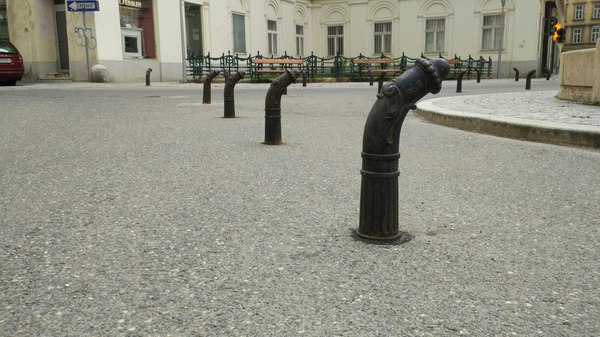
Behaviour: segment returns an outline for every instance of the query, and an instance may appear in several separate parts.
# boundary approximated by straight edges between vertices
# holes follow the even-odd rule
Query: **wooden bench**
[[[295,65],[302,70],[305,61],[298,59],[270,59],[252,58],[252,79],[254,83],[260,75],[279,74],[285,73],[286,69],[291,69]],[[267,68],[265,70],[265,64]]]
[[[451,59],[446,61],[450,64],[450,73],[459,74],[464,71],[466,70],[462,69],[461,70],[462,63],[463,62],[457,59]]]
[[[398,61],[394,59],[378,58],[363,58],[361,59],[357,58],[352,60],[354,67],[358,66],[358,73],[360,78],[362,78],[362,73],[365,72],[371,75],[375,73],[399,73],[403,70],[399,69],[392,68],[394,64],[398,62]],[[362,65],[366,65],[366,68],[360,66]],[[379,66],[378,68],[375,68],[374,65]],[[391,65],[391,67],[386,67],[387,65]]]

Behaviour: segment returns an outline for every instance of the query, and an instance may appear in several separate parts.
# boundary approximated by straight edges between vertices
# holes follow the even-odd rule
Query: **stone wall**
[[[589,104],[596,104],[600,103],[600,40],[598,40],[595,48],[570,51],[562,53],[560,57],[560,76],[559,74],[560,87],[557,98]]]

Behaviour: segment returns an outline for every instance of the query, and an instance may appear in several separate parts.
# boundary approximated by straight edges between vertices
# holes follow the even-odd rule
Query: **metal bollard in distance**
[[[462,91],[462,83],[465,72],[466,71],[461,71],[458,76],[457,80],[457,84],[456,91],[457,93],[461,93]]]
[[[300,73],[298,70],[286,70],[286,72],[280,76],[271,83],[265,99],[265,137],[264,144],[269,145],[278,145],[282,143],[281,128],[281,97],[283,93],[289,85],[295,82]]]
[[[519,70],[517,68],[513,68],[513,69],[515,72],[515,81],[519,81]]]
[[[237,71],[231,75],[227,78],[224,90],[224,118],[235,118],[234,92],[234,88],[238,81],[244,78],[245,72],[241,71]]]
[[[146,72],[146,78],[145,76],[146,82],[146,86],[150,86],[150,73],[152,72],[152,68],[148,68]]]
[[[449,63],[443,59],[429,60],[421,57],[415,61],[415,66],[404,72],[401,76],[390,82],[386,82],[370,112],[364,128],[362,157],[360,211],[360,222],[356,234],[368,242],[405,242],[410,240],[410,235],[399,231],[398,224],[398,211],[399,141],[400,132],[404,120],[409,110],[416,108],[415,103],[428,93],[437,93],[441,90],[442,82],[449,73]]]
[[[532,70],[527,74],[526,81],[526,90],[530,90],[531,88],[531,79],[534,74],[535,74],[536,70]]]
[[[385,72],[382,72],[379,77],[378,82],[378,89],[377,91],[378,93],[381,92],[385,78]]]
[[[219,75],[220,71],[214,70],[207,74],[207,76],[204,81],[203,92],[203,100],[202,104],[211,104],[211,85],[212,81],[215,77]]]

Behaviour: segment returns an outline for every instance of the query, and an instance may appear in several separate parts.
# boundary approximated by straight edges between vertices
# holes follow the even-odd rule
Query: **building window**
[[[503,15],[485,15],[483,22],[482,45],[482,50],[500,50],[501,34],[501,23],[503,19]]]
[[[246,48],[245,25],[245,19],[244,15],[236,14],[232,14],[233,30],[233,53],[246,53]]]
[[[578,27],[580,28],[573,28],[572,35],[572,43],[581,43],[582,41],[582,28]]]
[[[600,36],[600,26],[594,26],[591,28],[591,32],[590,41],[592,43],[596,43],[597,40]]]
[[[328,26],[328,33],[327,37],[328,47],[328,56],[334,56],[338,54],[343,54],[343,44],[344,40],[343,33],[343,26],[339,25],[335,26]]]
[[[592,19],[600,19],[600,3],[595,3],[594,5],[593,3]]]
[[[387,53],[391,53],[392,29],[392,22],[381,22],[379,23],[375,23],[374,28],[374,54]]]
[[[119,0],[119,8],[123,53],[124,57],[151,58],[156,58],[154,35],[154,23],[152,7],[152,0]]]
[[[426,36],[425,51],[429,53],[436,52],[443,52],[445,47],[445,19],[427,19],[426,24]]]
[[[277,54],[277,22],[273,20],[267,20],[267,28],[268,48],[268,52],[271,54]]]
[[[584,16],[584,5],[575,5],[574,8],[574,15],[573,19],[576,20],[583,20]]]
[[[296,55],[301,56],[305,55],[304,54],[304,26],[300,25],[296,25]]]

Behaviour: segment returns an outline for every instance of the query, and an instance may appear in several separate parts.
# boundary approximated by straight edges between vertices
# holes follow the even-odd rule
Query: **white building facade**
[[[54,78],[62,74],[77,81],[88,80],[88,65],[101,64],[107,68],[109,81],[125,82],[142,80],[148,67],[153,69],[152,76],[163,81],[183,80],[183,62],[187,56],[230,53],[246,57],[256,54],[302,56],[313,54],[323,57],[339,54],[348,57],[382,55],[399,58],[403,53],[408,57],[427,56],[491,58],[494,63],[501,57],[500,75],[506,78],[514,67],[524,70],[539,69],[543,36],[543,9],[547,0],[268,0],[114,0],[98,0],[98,11],[70,12],[67,6],[72,0],[0,0],[0,14],[6,19],[0,19],[0,39],[3,33],[20,49],[28,66],[28,76],[32,79]]]

